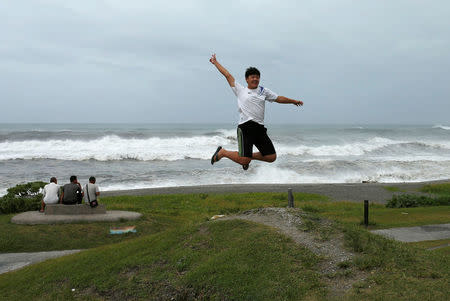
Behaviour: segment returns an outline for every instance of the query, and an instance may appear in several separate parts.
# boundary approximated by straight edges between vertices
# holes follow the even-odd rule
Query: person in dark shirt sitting
[[[79,182],[78,181],[76,176],[71,176],[70,179],[70,183],[64,185],[63,188],[60,199],[60,203],[68,205],[72,205],[74,204],[81,203],[83,194],[81,186]]]

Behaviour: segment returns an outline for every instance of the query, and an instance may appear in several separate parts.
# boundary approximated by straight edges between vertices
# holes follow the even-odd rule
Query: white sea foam
[[[90,141],[82,140],[43,140],[9,141],[0,143],[0,160],[7,160],[22,159],[26,160],[37,159],[83,160],[95,159],[99,161],[122,160],[133,159],[131,160],[150,161],[154,160],[169,161],[182,160],[186,158],[208,160],[218,144],[231,149],[237,149],[236,140],[232,139],[231,130],[220,130],[220,135],[208,136],[162,138],[156,137],[144,139],[128,138],[122,138],[115,135],[111,135]],[[439,148],[450,151],[450,142],[416,141],[398,141],[386,138],[376,137],[363,141],[339,144],[313,146],[276,144],[276,148],[279,155],[326,157],[331,156],[335,157],[350,156],[361,156],[371,152],[395,145],[415,145],[427,148]],[[410,157],[415,155],[414,150],[410,153],[404,155]],[[441,160],[447,157],[435,156]],[[400,155],[396,160],[402,160]],[[432,154],[426,154],[431,158]]]
[[[200,159],[206,159],[210,158],[212,153],[218,145],[228,145],[233,142],[221,136],[201,136],[185,138],[163,138],[133,139],[125,139],[112,135],[103,137],[99,139],[89,141],[73,140],[49,140],[45,141],[35,140],[7,142],[0,143],[0,160],[23,159],[39,159],[84,160],[93,159],[101,161],[130,159],[150,161],[151,160],[163,160],[170,161],[179,160],[187,158]]]
[[[271,183],[281,183],[279,184],[288,183],[316,183],[320,182],[320,177],[302,174],[296,171],[284,168],[279,167],[276,165],[261,165],[257,166],[255,173],[250,176],[247,183],[262,183],[266,184]]]
[[[109,184],[100,187],[101,191],[106,191],[127,190],[151,188],[176,187],[182,185],[179,182],[172,180],[168,181],[154,183],[142,181],[138,182],[122,183],[117,183]],[[196,184],[191,184],[194,185]]]
[[[400,143],[390,139],[377,137],[371,139],[367,141],[342,144],[314,146],[306,146],[302,145],[298,146],[291,146],[280,148],[280,154],[297,155],[329,156],[359,156],[371,151],[387,146]]]
[[[445,130],[450,130],[450,126],[439,125],[435,125],[434,127],[433,125],[433,128],[437,128]]]
[[[359,183],[365,180],[390,183],[401,182],[413,182],[435,180],[442,180],[450,178],[450,160],[443,162],[373,162],[369,161],[351,162],[319,159],[320,163],[315,165],[308,164],[304,165],[287,164],[283,159],[274,163],[252,162],[250,169],[246,172],[242,172],[241,168],[227,161],[210,168],[205,168],[201,174],[191,170],[180,174],[174,174],[169,177],[163,175],[155,180],[155,177],[149,177],[148,180],[142,178],[134,180],[123,180],[119,178],[100,183],[101,191],[138,189],[145,188],[172,187],[220,184],[265,184],[312,183]],[[6,187],[0,187],[0,194],[6,193]]]
[[[324,156],[359,156],[394,145],[419,144],[423,145],[425,147],[439,148],[446,149],[450,149],[450,142],[443,142],[407,141],[399,141],[386,138],[376,137],[365,141],[340,144],[313,146],[307,146],[303,145],[295,146],[282,146],[278,147],[278,154],[283,155],[295,155],[293,156],[310,155],[319,157]]]
[[[380,182],[415,182],[435,180],[442,180],[450,178],[450,161],[441,164],[433,162],[419,162],[412,164],[407,162],[392,164],[388,163],[381,165],[377,162],[366,162],[359,165],[357,169],[353,169],[352,166],[333,168],[333,162],[325,163],[319,171],[306,169],[293,169],[286,167],[282,167],[276,164],[259,164],[252,166],[254,172],[242,181],[245,183],[335,183],[359,183],[365,180]]]
[[[220,135],[228,139],[236,139],[236,129],[220,129],[216,131],[222,134]]]

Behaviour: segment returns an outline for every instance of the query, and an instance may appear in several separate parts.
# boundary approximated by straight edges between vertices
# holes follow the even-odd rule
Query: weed
[[[421,192],[439,194],[450,194],[450,183],[441,183],[437,184],[433,184],[425,185],[420,189]]]
[[[199,196],[200,199],[205,200],[207,198],[208,198],[209,195],[205,193],[200,193]]]
[[[323,241],[329,240],[335,232],[335,230],[332,226],[328,225],[324,226],[322,226],[318,228],[319,239]]]
[[[339,278],[344,278],[352,276],[353,273],[352,270],[348,269],[347,270],[343,270],[332,273],[326,274],[326,277],[330,279]]]
[[[318,227],[317,222],[315,222],[310,219],[305,218],[303,221],[303,223],[298,227],[303,231],[308,232],[316,230]]]
[[[324,210],[316,206],[308,204],[306,204],[301,206],[301,209],[307,212],[316,213],[322,212]]]
[[[278,194],[273,194],[272,196],[272,200],[285,201],[287,201],[287,194],[277,193]]]
[[[384,186],[384,189],[388,190],[386,191],[395,192],[403,192],[405,191],[399,188],[400,187],[392,186]]]
[[[368,224],[368,226],[376,226],[377,224],[376,222],[372,221],[369,219]],[[360,225],[365,225],[364,220],[362,219],[359,224]]]
[[[430,206],[446,206],[450,205],[450,195],[440,195],[436,197],[423,196],[408,194],[402,195],[394,195],[391,200],[386,203],[386,207],[391,208],[404,208],[409,207]]]
[[[337,264],[338,267],[343,269],[347,269],[347,268],[351,267],[352,263],[352,261],[348,260],[344,260],[346,261],[342,261]]]

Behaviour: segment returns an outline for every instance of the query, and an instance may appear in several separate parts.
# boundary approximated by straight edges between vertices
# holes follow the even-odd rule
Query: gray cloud
[[[432,6],[424,1],[279,1],[232,1],[216,3],[209,1],[139,1],[109,1],[10,1],[0,4],[0,101],[2,105],[0,122],[234,122],[237,118],[235,99],[225,81],[208,61],[210,54],[216,52],[220,61],[243,83],[243,72],[250,64],[262,70],[262,84],[283,95],[304,100],[304,108],[275,104],[267,106],[267,122],[374,123],[449,123],[448,113],[450,109],[448,78],[450,74],[450,5],[445,1],[434,1]]]

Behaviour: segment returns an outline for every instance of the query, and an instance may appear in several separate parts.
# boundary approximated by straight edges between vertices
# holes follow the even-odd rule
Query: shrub
[[[0,212],[5,214],[21,212],[32,210],[38,210],[42,199],[41,189],[48,183],[42,182],[29,182],[29,183],[17,185],[8,189],[6,195],[0,198]]]
[[[386,203],[386,207],[391,208],[419,207],[420,206],[441,206],[450,205],[450,196],[446,195],[436,196],[438,197],[423,196],[408,194],[402,195],[394,195],[391,200]]]

